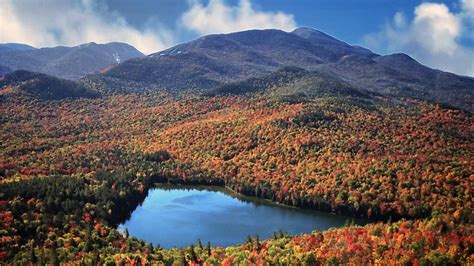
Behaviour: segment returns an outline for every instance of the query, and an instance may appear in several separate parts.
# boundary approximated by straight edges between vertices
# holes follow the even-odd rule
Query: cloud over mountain
[[[293,15],[281,12],[269,12],[257,10],[253,7],[250,0],[240,0],[238,6],[233,6],[227,5],[225,1],[221,0],[210,0],[206,6],[200,1],[192,1],[190,9],[183,14],[181,18],[181,22],[187,29],[195,31],[201,34],[226,33],[251,29],[262,29],[275,28],[289,31],[295,28],[296,24]]]
[[[460,2],[460,12],[452,12],[445,4],[439,3],[430,3],[426,2],[417,6],[414,11],[414,17],[412,21],[407,21],[404,14],[399,12],[395,14],[392,22],[386,25],[382,31],[365,36],[364,41],[367,46],[379,52],[390,53],[404,51],[423,63],[429,66],[464,75],[474,76],[474,51],[467,48],[459,41],[462,38],[473,40],[472,26],[474,21],[474,0],[464,0]]]
[[[139,29],[131,26],[124,17],[115,12],[109,10],[107,6],[98,1],[84,0],[80,1],[74,0],[54,0],[40,1],[18,0],[2,0],[0,4],[0,42],[14,42],[25,43],[40,47],[45,46],[67,45],[71,46],[92,41],[102,43],[117,41],[129,43],[145,53],[151,53],[165,48],[175,43],[175,39],[172,33],[161,25]]]
[[[81,0],[49,0],[41,1],[19,0],[1,0],[0,5],[0,43],[14,42],[31,44],[38,47],[64,45],[71,46],[89,42],[106,43],[115,41],[129,43],[146,54],[159,51],[169,47],[180,41],[179,30],[185,30],[196,34],[219,33],[258,28],[275,28],[287,30],[292,30],[296,25],[292,15],[280,12],[268,12],[255,9],[249,0],[241,0],[235,7],[223,0],[211,0],[206,6],[199,1],[191,1],[188,8],[177,19],[176,27],[162,24],[155,18],[149,20],[143,27],[139,28],[128,23],[125,17],[109,8],[103,1]]]

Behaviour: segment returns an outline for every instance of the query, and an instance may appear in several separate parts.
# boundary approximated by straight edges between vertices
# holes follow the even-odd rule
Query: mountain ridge
[[[75,80],[80,78],[88,74],[98,73],[102,69],[129,59],[145,56],[129,44],[114,42],[103,44],[99,44],[91,42],[71,47],[65,46],[48,47],[36,49],[27,49],[13,50],[6,52],[0,54],[0,60],[3,66],[7,67],[13,71],[22,69],[30,71],[43,73],[61,78]]]
[[[378,55],[363,47],[348,44],[320,31],[305,27],[289,32],[273,29],[265,30],[251,30],[226,34],[214,34],[201,37],[189,42],[177,45],[143,58],[133,59],[107,70],[103,76],[125,81],[149,83],[166,90],[176,92],[193,90],[208,91],[226,84],[267,75],[284,67],[299,67],[309,71],[316,71],[348,83],[356,88],[396,97],[409,97],[447,104],[473,112],[474,92],[474,78],[461,76],[427,67],[405,54]]]
[[[32,72],[24,70],[17,70],[7,74],[3,77],[0,78],[0,94],[3,98],[11,94],[25,94],[31,97],[43,100],[59,100],[69,98],[95,98],[100,96],[99,92],[91,90],[80,83],[74,81],[62,79],[41,73]]]
[[[34,47],[26,44],[18,43],[2,43],[4,44],[0,44],[0,53],[4,53],[16,51],[20,51],[33,50],[38,49]]]

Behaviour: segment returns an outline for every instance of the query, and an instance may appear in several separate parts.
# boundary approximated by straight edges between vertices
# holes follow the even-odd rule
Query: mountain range
[[[144,55],[129,44],[115,42],[104,44],[89,43],[71,47],[60,46],[49,48],[42,48],[38,49],[27,45],[19,44],[0,44],[0,74],[4,74],[16,70],[25,70],[42,73],[66,79],[75,80],[89,74],[97,73],[106,68],[132,58],[142,57]]]
[[[302,27],[290,32],[272,29],[266,30],[251,30],[226,34],[217,34],[209,35],[145,56],[129,45],[120,43],[98,44],[92,43],[71,47],[61,47],[37,49],[26,45],[8,44],[0,46],[0,75],[19,69],[44,73],[61,78],[77,80],[89,88],[109,93],[135,92],[159,89],[174,93],[190,92],[209,95],[224,93],[258,91],[274,83],[269,79],[274,79],[283,87],[282,81],[295,83],[297,78],[305,80],[305,93],[317,95],[315,91],[322,89],[321,84],[338,84],[345,88],[395,97],[410,97],[444,104],[474,112],[474,78],[452,74],[424,66],[406,54],[379,55],[363,47],[348,44],[318,30]]]
[[[171,91],[192,90],[204,91],[230,83],[265,75],[287,66],[294,66],[345,82],[355,88],[398,97],[413,97],[435,102],[445,103],[460,108],[473,111],[474,93],[474,78],[462,76],[429,68],[421,64],[406,54],[379,55],[359,46],[350,45],[320,31],[309,28],[298,28],[291,32],[276,30],[252,30],[227,34],[208,35],[142,58],[132,59],[107,70],[102,77],[115,79],[114,83],[120,83],[116,80],[152,84]]]

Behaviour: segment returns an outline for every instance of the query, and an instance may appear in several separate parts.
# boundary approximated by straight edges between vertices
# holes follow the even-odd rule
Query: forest
[[[284,88],[261,92],[253,90],[235,95],[172,95],[160,91],[122,94],[109,94],[95,98],[64,99],[55,101],[40,100],[21,94],[0,98],[0,220],[0,263],[19,265],[58,265],[66,263],[85,265],[240,265],[338,265],[342,264],[469,265],[474,263],[473,187],[474,177],[474,119],[469,112],[408,98],[397,99],[375,95],[327,94],[308,97],[285,94]],[[197,240],[195,245],[180,249],[165,249],[118,232],[116,227],[145,197],[154,183],[223,185],[239,193],[267,199],[288,205],[372,219],[373,223],[363,226],[350,225],[346,227],[293,236],[280,233],[267,240],[252,237],[237,247],[215,247]],[[2,96],[10,90],[3,89]]]

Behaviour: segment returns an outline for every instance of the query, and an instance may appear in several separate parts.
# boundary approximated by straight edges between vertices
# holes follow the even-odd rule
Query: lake
[[[127,221],[119,225],[118,229],[122,231],[127,228],[130,235],[165,248],[180,247],[196,244],[198,238],[205,244],[210,241],[212,246],[220,246],[224,247],[243,243],[249,235],[253,236],[258,234],[261,240],[272,237],[274,232],[281,230],[289,234],[309,233],[315,230],[324,230],[334,227],[344,226],[348,220],[353,218],[314,211],[278,205],[261,199],[239,195],[223,188],[196,186],[198,187],[161,185],[151,190],[142,204],[135,209]],[[367,222],[356,219],[354,223],[363,224]]]

